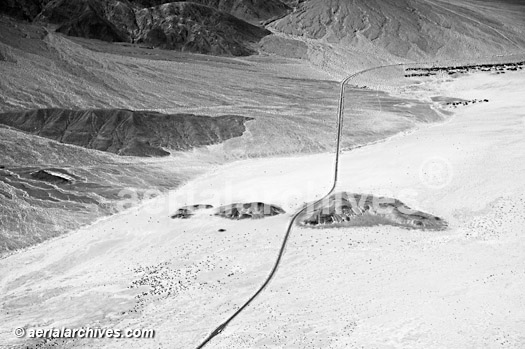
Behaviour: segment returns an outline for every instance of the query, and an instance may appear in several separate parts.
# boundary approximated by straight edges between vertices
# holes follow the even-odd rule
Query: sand
[[[525,222],[525,127],[524,72],[501,75],[480,73],[450,80],[439,87],[442,95],[470,100],[487,98],[490,102],[456,109],[454,117],[442,123],[419,127],[416,131],[342,154],[340,190],[392,196],[412,207],[447,219],[451,228],[443,232],[407,230],[389,226],[359,228],[321,229],[295,228],[282,265],[270,287],[250,307],[208,346],[212,348],[478,348],[519,348],[525,346],[525,241],[523,237]],[[156,339],[56,341],[60,347],[193,348],[255,291],[270,271],[289,218],[300,205],[324,194],[330,187],[333,153],[303,156],[245,160],[222,166],[169,194],[78,231],[0,260],[0,342],[12,345],[27,343],[12,335],[14,327],[75,327],[86,325],[119,328],[154,328],[157,332]],[[261,201],[282,207],[287,214],[260,220],[233,221],[211,216],[205,210],[187,220],[173,220],[168,217],[185,204],[222,204]]]

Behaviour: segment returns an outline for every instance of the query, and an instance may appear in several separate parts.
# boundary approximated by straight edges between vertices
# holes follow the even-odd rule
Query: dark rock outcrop
[[[224,12],[218,11],[210,7],[188,2],[171,3],[152,8],[142,9],[136,13],[136,19],[140,32],[134,40],[161,48],[208,54],[241,56],[256,53],[250,47],[250,43],[258,42],[262,38],[271,32],[250,24]]]
[[[52,171],[48,170],[38,170],[38,171],[31,173],[31,177],[35,179],[51,183],[58,184],[69,184],[73,181],[72,180],[63,176],[58,173],[53,173]]]
[[[289,6],[278,0],[194,0],[193,2],[208,6],[230,14],[236,17],[253,24],[263,23],[286,15],[291,9]]]
[[[264,203],[260,202],[255,202],[251,203],[236,203],[224,206],[219,207],[214,215],[230,219],[255,219],[284,214],[285,212],[283,209],[277,206]]]
[[[283,3],[290,7],[295,7],[306,1],[307,0],[281,0]]]
[[[228,13],[238,18],[250,23],[256,24],[280,17],[286,14],[291,10],[292,1],[269,0],[195,0],[191,1],[171,0],[3,0],[0,3],[0,12],[19,19],[31,21],[44,11],[48,14],[51,12],[65,14],[60,23],[64,23],[81,15],[83,11],[78,11],[85,5],[100,7],[105,7],[108,13],[117,13],[131,15],[127,9],[134,10],[155,7],[169,3],[180,2],[189,2],[210,7],[223,12]],[[58,23],[54,21],[51,23]]]
[[[283,1],[277,0],[192,0],[191,2],[210,7],[220,11],[228,13],[238,18],[253,24],[267,21],[284,15],[292,9]],[[158,6],[163,4],[175,2],[185,2],[183,1],[161,0],[132,0],[132,2],[145,8]]]
[[[189,218],[194,215],[195,211],[197,211],[203,209],[208,209],[213,208],[213,206],[208,204],[195,204],[197,205],[184,206],[180,208],[176,211],[177,212],[170,217],[173,219],[185,219]]]
[[[95,0],[54,0],[49,2],[35,18],[35,20],[60,25],[72,21],[85,14],[90,12],[94,12],[100,15],[104,14],[102,4]]]
[[[123,42],[127,41],[126,36],[119,32],[116,26],[94,12],[90,11],[83,14],[79,17],[60,26],[56,31],[69,36],[80,37],[111,42]]]
[[[2,0],[0,3],[0,12],[9,16],[19,19],[29,21],[33,20],[43,9],[51,0]]]
[[[64,143],[76,145],[86,148],[114,153],[119,155],[140,156],[162,156],[169,155],[168,150],[179,151],[187,150],[201,146],[216,144],[228,139],[241,136],[245,130],[245,122],[252,119],[246,117],[231,115],[227,115],[216,117],[202,116],[190,114],[164,114],[148,111],[134,111],[118,109],[97,110],[40,109],[21,112],[12,112],[0,114],[0,123],[33,134],[55,140]]]
[[[360,226],[389,225],[398,226],[411,229],[418,229],[441,230],[447,228],[447,223],[440,218],[420,211],[414,210],[410,208],[400,201],[392,198],[380,197],[369,195],[348,193],[344,192],[334,194],[324,200],[313,205],[308,205],[305,211],[298,218],[299,225],[320,227],[327,226]]]
[[[112,42],[121,42],[130,41],[127,25],[132,29],[134,13],[129,4],[118,1],[107,1],[103,2],[96,0],[54,0],[49,3],[36,18],[36,20],[59,25],[56,31],[71,36],[88,38]]]

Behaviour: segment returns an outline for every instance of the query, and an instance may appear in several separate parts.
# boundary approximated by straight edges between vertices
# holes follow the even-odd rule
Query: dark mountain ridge
[[[258,41],[270,32],[239,19],[225,12],[218,11],[210,7],[188,2],[176,2],[141,10],[136,12],[136,19],[139,31],[133,40],[161,48],[208,54],[242,56],[255,53],[248,43],[253,43]]]
[[[155,47],[208,54],[242,56],[255,53],[252,45],[271,32],[253,24],[280,17],[289,12],[290,8],[278,0],[263,1],[229,0],[166,1],[90,0],[25,0],[18,2],[9,0],[0,5],[0,12],[19,19],[53,24],[57,26],[56,31],[69,36],[81,37],[112,42],[142,43]]]
[[[210,7],[220,11],[228,13],[247,22],[254,24],[259,24],[282,16],[291,11],[290,6],[283,1],[277,0],[191,0],[190,2]],[[159,6],[167,3],[182,2],[184,1],[160,0],[132,0],[131,3],[138,5],[144,8]]]
[[[51,139],[64,143],[121,155],[149,157],[154,156],[165,156],[170,154],[167,150],[179,151],[188,150],[196,147],[220,143],[228,139],[241,136],[245,130],[245,122],[252,118],[233,115],[226,115],[215,117],[187,114],[165,114],[149,111],[134,111],[118,109],[92,110],[40,109],[28,111],[4,113],[0,114],[0,123],[32,134]]]
[[[484,57],[501,53],[512,54],[523,51],[525,44],[523,37],[525,8],[524,1],[507,0],[495,3],[483,0],[459,0],[455,2],[436,0],[419,1],[413,0],[386,1],[382,0],[357,1],[329,0],[205,0],[181,1],[159,0],[5,0],[0,5],[0,12],[25,20],[34,20],[57,25],[58,31],[67,35],[116,42],[142,43],[150,47],[218,55],[244,56],[253,54],[260,50],[288,57],[307,59],[315,65],[329,66],[334,71],[343,70],[352,63],[364,66],[392,63],[404,59],[419,61],[429,59],[462,59],[466,57]],[[262,25],[281,35],[272,35]]]
[[[15,18],[27,21],[33,21],[36,17],[51,0],[2,0],[0,3],[0,13],[2,13]]]

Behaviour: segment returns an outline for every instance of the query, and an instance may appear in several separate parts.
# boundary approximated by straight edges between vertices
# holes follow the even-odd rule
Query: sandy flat
[[[412,207],[443,217],[450,223],[450,229],[442,232],[411,231],[387,226],[345,229],[295,229],[277,277],[259,299],[210,344],[210,348],[516,348],[525,347],[525,176],[525,127],[524,72],[503,75],[474,74],[440,85],[442,95],[467,99],[487,99],[491,102],[457,109],[453,118],[380,143],[342,154],[340,190],[395,196]],[[13,327],[75,327],[85,325],[124,328],[156,328],[156,339],[56,341],[61,347],[193,348],[252,294],[270,271],[289,218],[300,205],[324,194],[330,187],[333,153],[308,156],[238,161],[221,167],[168,195],[79,231],[0,260],[0,342],[15,345],[25,343],[12,335]],[[288,214],[255,221],[232,221],[210,216],[207,210],[188,220],[173,220],[168,217],[180,206],[197,203],[218,205],[239,201],[263,201],[283,207]]]

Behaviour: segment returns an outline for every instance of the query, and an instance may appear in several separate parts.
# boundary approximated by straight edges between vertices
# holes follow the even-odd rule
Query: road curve
[[[384,67],[375,67],[373,68],[367,69],[351,75],[342,80],[340,84],[340,92],[338,110],[337,133],[333,182],[332,186],[328,193],[310,205],[302,208],[293,215],[287,227],[278,256],[270,273],[264,282],[256,292],[234,313],[224,322],[215,329],[211,333],[197,348],[198,349],[202,348],[225,329],[229,323],[233,320],[244,310],[249,306],[254,299],[258,297],[271,281],[275,275],[285,252],[285,249],[290,236],[291,231],[296,220],[307,208],[317,204],[332,194],[336,187],[338,178],[339,162],[339,158],[341,147],[341,141],[343,126],[344,102],[344,98],[345,86],[349,80],[356,76],[369,71]],[[394,64],[395,66],[404,64]]]

